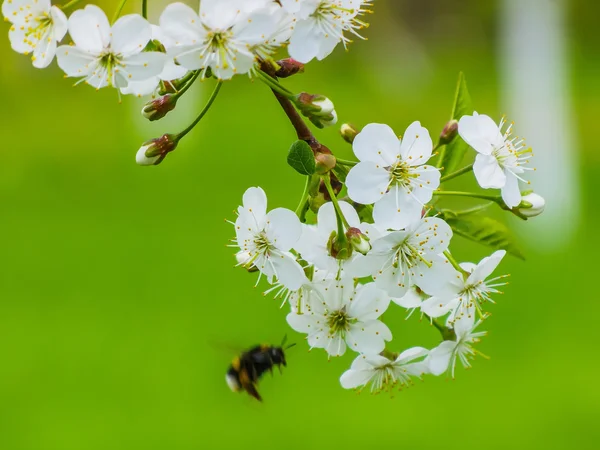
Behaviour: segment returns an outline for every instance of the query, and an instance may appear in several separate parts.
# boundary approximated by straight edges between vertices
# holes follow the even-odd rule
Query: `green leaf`
[[[502,249],[524,261],[525,257],[518,247],[516,241],[508,228],[503,223],[484,215],[476,214],[459,215],[447,210],[442,212],[443,217],[453,230],[455,234],[490,247],[496,250]]]
[[[443,167],[444,176],[450,174],[461,168],[462,162],[466,153],[470,147],[457,135],[446,147],[441,150],[441,155],[438,163],[438,167]],[[470,95],[467,86],[464,74],[461,72],[459,76],[451,120],[452,119],[459,121],[462,116],[473,114],[474,109]]]
[[[316,164],[314,154],[309,144],[301,139],[292,144],[288,154],[287,161],[289,165],[302,175],[311,175],[315,173],[316,169]]]

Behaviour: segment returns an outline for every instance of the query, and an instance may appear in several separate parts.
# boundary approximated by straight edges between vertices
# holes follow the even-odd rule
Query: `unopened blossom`
[[[386,228],[401,229],[420,217],[424,205],[431,200],[434,191],[440,186],[440,174],[438,169],[425,163],[432,157],[433,145],[429,132],[417,122],[413,122],[407,129],[403,138],[399,139],[389,126],[381,124],[368,124],[355,138],[353,144],[354,153],[360,161],[349,173],[346,181],[350,198],[361,204],[374,204],[373,217],[377,224]]]
[[[545,209],[545,200],[541,195],[531,192],[524,195],[522,195],[521,202],[519,205],[518,210],[520,214],[526,217],[534,217],[542,214]]]
[[[507,277],[504,275],[488,279],[506,254],[506,250],[498,250],[488,257],[483,258],[479,264],[465,263],[460,264],[461,268],[469,275],[465,276],[457,272],[443,294],[429,298],[421,306],[422,311],[432,317],[439,317],[451,312],[451,317],[456,318],[466,314],[472,316],[477,312],[483,317],[482,305],[488,301],[494,303],[491,294],[499,293],[498,287],[507,284],[500,281]]]
[[[523,172],[534,169],[524,166],[532,155],[532,148],[526,148],[524,139],[517,137],[511,137],[513,124],[510,124],[503,133],[505,122],[504,117],[498,126],[488,115],[481,115],[476,112],[472,115],[467,115],[460,118],[458,131],[463,140],[478,152],[473,167],[474,174],[480,186],[485,189],[501,189],[502,198],[509,208],[517,207],[521,201],[521,195],[519,187],[519,180],[526,182],[522,177]]]
[[[352,278],[345,277],[314,286],[319,292],[314,298],[321,301],[316,301],[311,305],[310,310],[301,314],[293,309],[287,316],[288,324],[296,331],[307,334],[308,345],[312,348],[324,348],[330,356],[340,356],[344,354],[347,347],[356,352],[374,354],[381,352],[385,347],[385,341],[392,340],[392,335],[388,327],[378,319],[388,308],[390,301],[389,297],[372,283],[355,286]]]
[[[19,53],[32,54],[32,63],[35,68],[46,68],[52,61],[56,53],[57,43],[63,39],[67,32],[67,16],[56,6],[52,6],[50,0],[4,0],[2,7],[2,12],[6,20],[12,24],[9,31],[9,37],[13,50]]]
[[[439,346],[431,350],[425,362],[428,366],[430,373],[437,376],[447,372],[454,378],[455,372],[455,368],[457,360],[466,368],[472,367],[470,362],[476,354],[486,357],[472,347],[478,343],[488,332],[476,332],[475,330],[480,324],[482,320],[475,321],[474,317],[464,316],[454,322],[453,327],[453,331],[456,339],[443,341]]]
[[[272,284],[276,281],[288,289],[297,290],[305,283],[306,277],[302,268],[290,251],[300,238],[302,230],[299,220],[293,212],[284,208],[277,208],[267,213],[267,198],[265,192],[260,188],[248,188],[243,197],[243,205],[238,208],[238,217],[235,223],[236,235],[236,245],[245,259],[242,264],[245,268],[256,267]]]
[[[253,67],[257,56],[251,49],[256,46],[269,45],[269,38],[277,30],[277,24],[272,16],[260,8],[247,14],[234,0],[202,0],[199,14],[183,3],[173,3],[167,6],[160,18],[160,26],[164,33],[176,44],[167,48],[169,54],[174,56],[177,63],[189,70],[206,70],[210,68],[219,79],[231,79],[233,75],[248,73]]]
[[[412,382],[411,378],[421,376],[429,371],[427,364],[422,361],[429,353],[427,349],[420,347],[414,347],[401,353],[394,359],[390,359],[384,356],[376,354],[368,355],[359,355],[353,362],[350,369],[343,373],[339,381],[344,389],[352,389],[361,387],[371,384],[371,393],[392,389],[390,388],[407,386]]]
[[[69,33],[75,46],[64,45],[57,49],[57,61],[60,68],[70,77],[77,77],[86,83],[99,89],[108,86],[119,88],[126,87],[129,82],[146,80],[156,76],[162,72],[166,61],[166,54],[158,52],[142,52],[152,37],[151,25],[140,15],[134,14],[123,16],[115,22],[112,29],[103,10],[93,5],[87,5],[84,9],[75,11],[69,19]]]
[[[348,268],[348,272],[356,277],[373,276],[375,282],[379,288],[387,292],[391,297],[400,298],[404,297],[412,286],[417,286],[427,294],[434,295],[445,292],[454,275],[454,270],[449,262],[442,254],[447,249],[452,237],[452,231],[448,224],[440,218],[426,217],[411,224],[402,231],[394,231],[378,239],[371,241],[372,249],[365,257],[355,259]]]
[[[298,19],[291,37],[288,49],[291,57],[303,63],[307,63],[315,58],[321,60],[330,55],[340,42],[346,47],[351,41],[350,35],[361,38],[359,31],[368,25],[361,20],[361,15],[369,10],[365,9],[371,5],[372,1],[346,0],[303,0],[295,8],[291,0],[283,3],[284,8],[291,8],[298,9],[297,15]]]
[[[153,94],[157,89],[161,81],[172,81],[184,77],[188,72],[188,70],[176,64],[173,58],[166,58],[162,72],[157,75],[141,81],[130,81],[126,87],[121,88],[121,93],[134,95],[140,97]],[[152,40],[156,40],[166,47],[174,45],[174,43],[164,34],[159,26],[151,25],[152,33]]]

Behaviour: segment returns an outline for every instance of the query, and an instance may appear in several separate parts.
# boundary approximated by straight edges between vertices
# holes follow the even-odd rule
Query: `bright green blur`
[[[33,69],[27,57],[11,52],[4,24],[0,38],[2,156],[0,179],[0,450],[171,450],[253,448],[280,450],[378,448],[487,450],[498,449],[593,449],[598,445],[600,404],[597,317],[600,312],[597,284],[599,238],[597,201],[600,179],[597,138],[599,100],[597,43],[591,44],[591,14],[583,14],[571,26],[573,88],[582,161],[585,219],[571,250],[560,253],[534,251],[523,241],[527,262],[506,258],[498,273],[512,273],[511,283],[490,309],[494,316],[484,325],[491,332],[478,348],[492,359],[477,359],[471,371],[458,370],[456,382],[432,377],[403,392],[373,396],[342,390],[338,378],[354,357],[352,353],[328,363],[324,351],[308,352],[302,336],[289,330],[279,301],[262,295],[265,285],[254,289],[255,275],[234,268],[233,250],[225,247],[235,231],[229,223],[246,187],[259,185],[267,191],[271,207],[296,208],[305,180],[286,165],[286,152],[295,136],[273,97],[262,84],[242,77],[226,85],[206,118],[159,167],[137,167],[133,157],[144,140],[183,129],[200,109],[214,82],[190,92],[164,122],[143,123],[140,100],[126,98],[120,106],[115,91],[72,86],[55,65],[44,71]],[[504,112],[498,102],[499,80],[492,29],[480,41],[470,34],[446,36],[419,31],[419,44],[434,59],[421,68],[418,61],[387,58],[394,51],[394,26],[383,10],[371,17],[370,41],[356,43],[348,55],[341,51],[285,84],[291,89],[325,94],[335,102],[341,121],[390,123],[399,134],[416,118],[436,136],[449,116],[458,70],[464,70],[477,109],[496,117]],[[279,343],[285,334],[298,345],[288,352],[288,367],[259,385],[265,403],[229,391],[223,375],[238,350],[260,342]],[[433,348],[440,339],[436,330],[392,305],[386,315],[398,350],[417,345]],[[474,23],[494,24],[494,9],[475,1],[453,18],[464,21],[465,30]],[[459,259],[477,261],[491,251],[455,238],[453,251]],[[332,129],[317,134],[339,156],[351,159],[351,150]],[[423,28],[431,27],[430,12],[423,12]]]

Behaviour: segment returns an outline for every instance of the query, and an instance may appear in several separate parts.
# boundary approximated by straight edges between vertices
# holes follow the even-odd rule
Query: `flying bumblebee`
[[[285,336],[280,346],[260,345],[254,347],[246,351],[232,361],[231,365],[226,374],[226,382],[232,391],[237,392],[244,390],[250,395],[260,401],[263,401],[257,390],[257,384],[264,373],[268,371],[273,373],[273,367],[277,366],[281,373],[281,366],[286,366],[285,351],[296,344],[291,344],[284,348],[286,338]]]

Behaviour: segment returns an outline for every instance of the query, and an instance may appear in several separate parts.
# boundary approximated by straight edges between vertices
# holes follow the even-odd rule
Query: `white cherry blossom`
[[[481,337],[485,336],[488,332],[475,332],[475,329],[480,325],[481,320],[475,322],[474,317],[464,316],[454,322],[453,328],[455,336],[455,340],[448,340],[444,341],[437,347],[431,350],[425,362],[428,366],[430,373],[437,376],[447,372],[454,378],[456,362],[459,360],[465,368],[471,367],[470,361],[477,353],[487,359],[487,357],[480,352],[474,349],[473,345],[479,342]]]
[[[69,19],[69,33],[75,45],[71,46],[66,45],[57,48],[57,61],[60,68],[70,77],[78,77],[84,82],[98,89],[108,86],[119,88],[126,87],[130,81],[142,81],[160,74],[165,66],[166,54],[158,52],[143,52],[152,35],[151,25],[138,14],[124,15],[116,21],[112,28],[103,10],[94,5],[87,5],[84,9],[75,11]]]
[[[297,10],[298,20],[291,37],[288,49],[291,57],[303,63],[307,63],[315,58],[322,60],[333,52],[336,47],[341,41],[345,48],[351,41],[347,34],[362,38],[358,31],[367,25],[359,18],[363,13],[367,12],[367,7],[371,5],[372,1],[348,0],[303,0],[300,5],[293,5],[292,1],[284,1],[283,6],[289,10]]]
[[[354,281],[348,277],[316,285],[319,294],[314,297],[317,301],[312,304],[309,311],[300,314],[293,309],[287,316],[288,324],[296,331],[307,334],[308,345],[312,348],[324,348],[330,356],[340,356],[344,354],[347,347],[356,352],[376,354],[382,351],[385,347],[385,341],[392,340],[392,335],[388,327],[378,319],[389,306],[390,298],[373,283],[354,287]]]
[[[384,356],[376,354],[372,355],[359,355],[353,362],[350,369],[343,374],[340,379],[340,383],[344,389],[352,389],[365,386],[370,383],[372,393],[378,392],[384,390],[389,390],[397,386],[401,388],[412,383],[411,377],[419,377],[428,372],[428,367],[423,360],[429,353],[427,349],[420,347],[414,347],[401,353],[394,359],[389,359]]]
[[[32,54],[32,63],[35,68],[46,68],[52,61],[56,53],[57,43],[63,39],[67,32],[67,18],[63,11],[56,6],[52,6],[50,0],[4,0],[2,7],[2,12],[6,20],[12,24],[9,31],[9,38],[14,51],[24,54]]]
[[[172,81],[184,77],[188,72],[188,70],[176,64],[173,58],[168,58],[165,62],[162,72],[157,75],[141,81],[130,81],[126,87],[121,88],[121,93],[134,95],[140,97],[153,94],[159,86],[160,81]],[[159,26],[151,25],[152,31],[152,39],[162,43],[166,48],[175,44],[162,32]]]
[[[328,247],[329,240],[333,232],[337,232],[337,223],[335,209],[332,202],[328,202],[321,206],[318,212],[316,225],[302,225],[302,236],[295,248],[301,253],[302,258],[319,269],[331,274],[337,274],[343,266],[346,263],[352,259],[343,262],[331,256]],[[340,208],[350,227],[361,229],[361,223],[357,212],[351,205],[343,201],[339,201]]]
[[[432,317],[439,317],[451,312],[451,319],[465,315],[473,315],[476,311],[483,317],[482,304],[489,301],[495,303],[490,294],[499,293],[497,287],[507,284],[506,282],[498,282],[508,277],[504,275],[487,280],[506,254],[505,250],[498,250],[488,257],[483,258],[479,264],[465,263],[460,264],[461,268],[469,274],[466,278],[461,274],[457,272],[443,295],[432,297],[424,302],[421,307],[422,311]]]
[[[346,181],[350,198],[361,204],[374,204],[373,216],[376,223],[381,227],[401,229],[420,217],[424,205],[431,200],[434,191],[440,186],[440,174],[438,169],[425,163],[432,157],[433,145],[429,132],[417,122],[413,122],[407,129],[403,139],[399,139],[389,126],[381,124],[369,124],[357,135],[353,143],[353,150],[360,162],[350,170]]]
[[[463,140],[478,152],[473,168],[475,176],[480,186],[485,189],[501,189],[502,198],[508,207],[512,208],[518,206],[521,201],[521,195],[519,187],[519,180],[526,182],[521,176],[526,170],[535,170],[524,166],[532,155],[531,148],[526,148],[524,139],[517,137],[511,138],[513,124],[509,125],[503,134],[502,130],[505,124],[504,117],[498,126],[488,115],[481,115],[476,112],[472,115],[467,115],[462,117],[459,122],[458,131]]]
[[[302,231],[298,217],[292,211],[282,208],[277,208],[267,213],[267,198],[265,193],[260,187],[247,189],[243,197],[243,205],[238,208],[238,217],[235,223],[236,235],[236,245],[240,250],[238,259],[244,267],[255,267],[268,278],[269,283],[274,284],[274,277],[281,285],[293,291],[298,289],[307,281],[303,270],[290,250],[297,243]]]
[[[397,298],[403,298],[412,286],[416,285],[430,296],[445,292],[455,272],[448,260],[441,254],[447,249],[452,237],[452,231],[448,224],[440,218],[426,217],[411,224],[403,231],[394,231],[372,242],[372,250],[365,256],[357,259],[348,268],[348,272],[356,277],[373,276],[377,286],[385,291],[391,296]]]
[[[160,25],[164,33],[176,43],[166,49],[172,55],[179,64],[189,70],[206,70],[210,68],[219,79],[231,79],[233,75],[247,73],[253,68],[257,55],[251,51],[254,46],[269,45],[269,39],[276,32],[277,24],[273,16],[261,8],[247,13],[239,5],[239,0],[202,0],[199,14],[183,3],[173,3],[167,6],[160,18]]]

